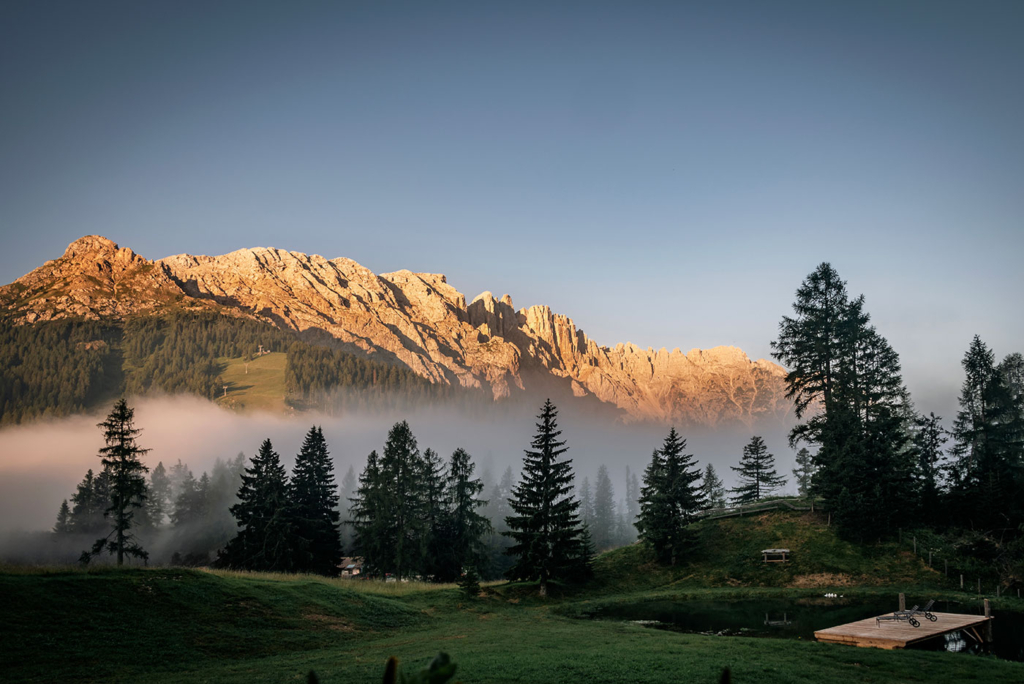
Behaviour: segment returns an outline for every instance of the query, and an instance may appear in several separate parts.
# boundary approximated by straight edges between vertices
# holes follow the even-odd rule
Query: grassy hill
[[[808,575],[841,577],[846,597],[890,596],[924,586],[929,596],[956,595],[937,589],[936,573],[887,546],[856,548],[837,541],[823,521],[803,514],[775,513],[701,524],[702,547],[690,563],[674,568],[658,567],[637,547],[615,550],[596,559],[598,581],[582,589],[568,587],[543,600],[529,583],[487,586],[480,596],[470,599],[451,586],[331,580],[315,577],[175,569],[72,569],[22,570],[0,567],[0,681],[301,682],[312,668],[323,682],[379,682],[386,659],[393,654],[409,665],[425,664],[439,651],[447,651],[458,665],[461,682],[716,682],[723,667],[731,668],[734,682],[1024,681],[1024,664],[950,653],[863,649],[795,640],[707,636],[650,629],[630,622],[587,619],[599,605],[615,602],[657,600],[714,602],[768,596],[797,600],[819,597],[826,587],[806,587]],[[763,568],[758,551],[769,546],[786,546],[795,552],[792,566]],[[995,602],[996,610],[1020,609],[1020,601],[1005,598]]]
[[[889,543],[867,546],[842,541],[828,524],[827,514],[773,511],[747,516],[700,522],[692,528],[697,542],[694,555],[674,568],[659,565],[640,544],[621,548],[599,556],[595,563],[600,586],[609,587],[632,585],[646,589],[677,587],[779,587],[832,589],[856,586],[941,586],[943,577],[909,552]],[[792,560],[786,564],[763,563],[761,550],[769,548],[789,548]]]

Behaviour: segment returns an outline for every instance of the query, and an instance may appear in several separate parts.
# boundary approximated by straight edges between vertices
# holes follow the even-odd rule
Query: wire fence
[[[953,553],[930,533],[919,536],[917,532],[905,533],[900,529],[898,543],[901,549],[909,550],[929,567],[942,573],[947,584],[966,592],[974,592],[979,596],[987,595],[997,597],[1009,596],[1023,598],[1021,587],[1012,585],[993,578],[999,574],[996,567],[978,567],[978,563],[967,563],[963,557]]]

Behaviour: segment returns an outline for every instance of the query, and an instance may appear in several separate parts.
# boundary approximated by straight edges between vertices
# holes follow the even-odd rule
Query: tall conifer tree
[[[817,470],[814,489],[828,501],[841,533],[859,539],[896,532],[896,527],[913,519],[916,502],[913,450],[909,440],[913,415],[908,395],[902,383],[898,356],[869,323],[862,296],[850,300],[844,283],[829,264],[823,263],[805,279],[797,292],[793,317],[782,317],[778,339],[772,343],[773,355],[789,367],[787,396],[794,399],[797,417],[804,419],[790,433],[791,447],[803,441],[819,447],[813,458]]]
[[[740,505],[758,501],[784,485],[786,480],[777,474],[774,465],[774,456],[769,453],[763,439],[759,436],[754,436],[748,444],[744,446],[739,467],[732,467],[739,475],[739,485],[732,490],[733,494],[732,501]]]
[[[715,509],[724,508],[726,504],[725,497],[725,489],[722,480],[718,477],[713,465],[709,463],[706,467],[704,473],[701,487],[702,491],[702,495],[709,509]]]
[[[474,465],[469,454],[461,447],[453,453],[447,469],[446,493],[444,499],[448,507],[445,513],[446,521],[442,538],[445,543],[438,549],[443,562],[438,577],[439,581],[454,581],[465,573],[470,576],[477,576],[483,561],[483,536],[491,531],[491,523],[480,512],[487,502],[478,498],[484,487],[482,480],[473,478]]]
[[[546,596],[549,580],[568,577],[581,557],[581,529],[578,517],[579,503],[573,495],[573,475],[571,459],[561,457],[567,452],[566,442],[558,439],[561,433],[557,426],[557,410],[549,399],[544,404],[536,426],[537,432],[525,454],[522,475],[509,502],[513,514],[506,519],[509,530],[506,534],[516,542],[507,552],[517,559],[507,575],[513,580],[538,580],[540,596]]]
[[[817,467],[814,463],[810,451],[805,447],[801,447],[798,451],[795,457],[796,466],[792,471],[794,477],[798,488],[798,494],[803,497],[811,495],[812,491],[814,476],[817,471]]]
[[[149,470],[139,459],[150,450],[139,447],[135,440],[142,431],[134,427],[134,411],[122,397],[114,406],[107,418],[97,426],[103,428],[105,445],[100,449],[99,456],[109,479],[109,490],[110,504],[104,513],[112,523],[112,529],[107,536],[96,541],[90,552],[83,552],[81,560],[85,563],[105,550],[112,555],[116,555],[118,566],[122,566],[126,555],[147,561],[149,555],[139,544],[133,532],[135,524],[135,510],[144,507],[147,489],[144,474]]]
[[[578,498],[580,503],[579,516],[581,524],[589,526],[593,523],[595,517],[593,493],[588,476],[584,478],[578,490]]]
[[[641,491],[640,505],[641,511],[637,525],[642,540],[651,546],[659,560],[673,564],[692,547],[693,539],[686,527],[698,518],[700,511],[706,507],[699,485],[701,475],[693,456],[685,453],[686,442],[672,427],[661,449],[654,452],[652,460],[644,474],[644,485]]]
[[[602,464],[599,468],[596,483],[594,499],[594,518],[590,526],[593,537],[593,543],[595,548],[601,552],[614,546],[615,509],[614,490],[606,467]]]
[[[368,455],[366,464],[360,476],[358,488],[351,502],[352,525],[354,529],[354,549],[363,557],[365,572],[371,576],[383,576],[393,564],[393,549],[391,545],[391,522],[388,517],[389,506],[385,500],[387,495],[377,452],[373,451]]]
[[[71,511],[67,499],[64,499],[59,509],[56,522],[53,531],[55,534],[63,536],[71,533],[72,529],[71,518]]]
[[[286,471],[270,440],[266,439],[241,476],[242,484],[238,493],[238,503],[229,508],[239,527],[237,535],[230,540],[220,556],[219,563],[234,568],[264,571],[289,571],[292,567],[292,519]]]
[[[342,551],[338,527],[340,516],[338,509],[339,497],[334,480],[334,466],[321,428],[313,426],[307,434],[294,464],[290,485],[290,493],[293,521],[297,550],[294,566],[297,571],[333,576],[338,574]]]

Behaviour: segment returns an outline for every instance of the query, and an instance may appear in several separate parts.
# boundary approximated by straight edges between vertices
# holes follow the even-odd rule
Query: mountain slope
[[[143,315],[173,308],[214,310],[227,315],[270,321],[283,329],[295,331],[309,342],[321,342],[402,365],[432,382],[487,390],[497,401],[555,381],[579,397],[589,396],[618,408],[633,420],[654,420],[710,426],[730,422],[753,423],[763,419],[785,420],[791,405],[785,398],[784,369],[766,360],[751,362],[741,350],[729,346],[689,352],[643,349],[628,343],[606,348],[589,339],[570,319],[541,305],[515,310],[508,295],[498,299],[487,291],[469,303],[442,275],[402,271],[378,275],[348,258],[331,259],[271,248],[244,249],[217,257],[178,255],[152,262],[99,236],[87,236],[71,244],[61,258],[47,263],[0,290],[0,306],[13,323],[28,323],[71,317],[91,319]]]

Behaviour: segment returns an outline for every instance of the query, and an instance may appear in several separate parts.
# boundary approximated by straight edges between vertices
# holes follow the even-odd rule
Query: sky
[[[353,259],[379,273],[402,269],[441,273],[470,298],[484,290],[511,294],[517,307],[542,303],[571,316],[596,342],[684,349],[734,344],[754,358],[769,357],[771,342],[801,280],[822,261],[830,261],[865,304],[879,330],[902,356],[905,378],[919,408],[952,416],[962,377],[959,361],[975,333],[1001,355],[1024,350],[1024,125],[1024,2],[860,2],[570,3],[354,3],[6,2],[0,6],[0,282],[11,282],[87,234],[101,234],[151,259],[179,253],[218,254],[258,245]]]

